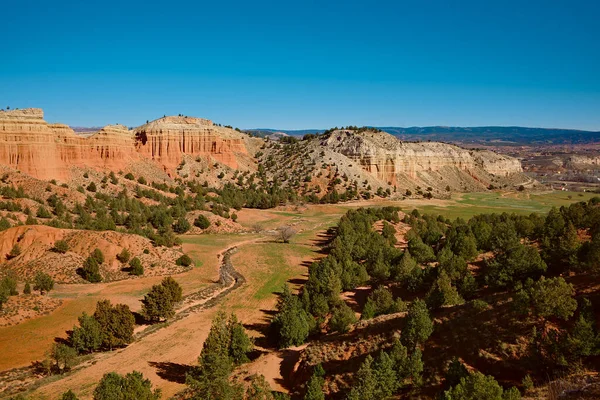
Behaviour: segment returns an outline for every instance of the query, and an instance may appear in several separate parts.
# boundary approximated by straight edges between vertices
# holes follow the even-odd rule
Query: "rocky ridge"
[[[276,146],[270,146],[265,151],[264,160],[274,159],[272,174],[282,181],[287,179],[281,171],[286,171],[289,176],[300,176],[303,182],[308,182],[309,189],[318,186],[321,193],[334,188],[340,193],[353,186],[360,193],[371,192],[371,194],[380,190],[395,192],[403,195],[409,191],[415,193],[431,188],[431,195],[438,197],[445,197],[452,191],[464,192],[485,190],[491,187],[507,187],[513,188],[522,184],[531,185],[532,181],[524,175],[519,160],[486,150],[469,150],[453,145],[436,142],[404,142],[387,133],[373,130],[361,130],[342,129],[288,146],[296,146],[294,153],[300,155],[289,157],[290,152]],[[295,158],[301,158],[301,162],[296,162]]]
[[[504,156],[486,150],[480,151],[468,150],[452,145],[436,142],[404,142],[384,132],[376,132],[370,131],[359,133],[347,131],[335,131],[320,143],[358,163],[367,171],[392,185],[404,177],[417,180],[431,174],[440,173],[449,169],[457,169],[470,175],[483,173],[503,177],[523,172],[520,163],[517,159]]]
[[[129,130],[123,125],[110,125],[87,137],[78,135],[69,127],[63,124],[50,124],[44,121],[42,109],[24,109],[21,110],[0,111],[0,163],[22,171],[39,179],[49,179],[70,180],[73,168],[87,168],[116,171],[129,169],[137,163],[151,160],[158,169],[173,175],[176,167],[181,163],[184,155],[199,156],[235,169],[239,168],[246,169],[252,167],[246,147],[247,136],[234,130],[214,125],[211,121],[197,118],[181,117],[164,117],[146,124],[134,130]]]
[[[120,125],[109,125],[88,136],[78,135],[67,125],[46,123],[41,109],[0,111],[0,164],[19,170],[38,179],[69,181],[81,175],[81,169],[101,172],[118,171],[132,172],[137,176],[149,175],[147,181],[160,181],[178,176],[208,180],[211,185],[220,185],[223,171],[256,171],[258,161],[254,156],[258,153],[275,154],[271,150],[273,141],[250,137],[244,133],[214,124],[211,120],[184,116],[165,116],[133,129]],[[343,176],[346,182],[360,183],[365,191],[381,189],[418,190],[431,187],[439,196],[448,191],[465,191],[484,190],[490,186],[498,187],[519,185],[527,182],[518,160],[489,151],[468,150],[453,145],[434,142],[404,142],[380,130],[337,130],[308,141],[302,141],[301,151],[291,156],[300,160],[304,167],[299,171],[289,163],[290,153],[280,155],[274,164],[277,173],[302,176],[305,180],[312,174],[311,183],[324,189],[332,184],[324,177]]]

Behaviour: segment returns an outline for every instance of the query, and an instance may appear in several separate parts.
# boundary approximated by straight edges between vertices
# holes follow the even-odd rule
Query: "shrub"
[[[91,182],[87,187],[86,189],[90,192],[96,192],[97,190],[96,184],[93,182]]]
[[[483,300],[479,299],[476,299],[471,302],[471,304],[472,308],[477,312],[482,312],[487,310],[488,308],[489,310],[489,304]]]
[[[528,374],[523,378],[522,383],[523,389],[525,393],[529,392],[530,391],[534,388],[534,383],[530,375]]]
[[[34,279],[34,285],[33,290],[39,290],[41,295],[45,293],[43,292],[48,292],[52,290],[54,286],[54,281],[49,275],[45,273],[40,271],[36,275]]]
[[[12,248],[8,255],[8,258],[13,258],[18,257],[21,253],[21,246],[20,248],[19,244],[15,244]]]
[[[445,399],[477,400],[481,399],[492,400],[511,400],[520,399],[519,391],[514,388],[505,391],[492,376],[487,376],[479,372],[476,372],[461,379],[459,384],[444,393]]]
[[[101,327],[102,331],[102,346],[111,350],[113,347],[125,345],[133,341],[133,334],[135,323],[135,319],[128,306],[121,304],[116,304],[114,307],[109,300],[103,300],[98,302],[93,316]]]
[[[277,229],[277,237],[281,242],[285,243],[289,243],[289,242],[294,235],[295,237],[296,231],[293,227],[289,226],[282,226]]]
[[[52,216],[48,210],[45,207],[41,206],[38,209],[36,214],[38,218],[51,218]]]
[[[116,256],[117,260],[122,263],[127,263],[130,259],[130,253],[127,248],[123,248],[121,252]]]
[[[424,343],[429,337],[433,331],[433,322],[429,315],[426,304],[423,300],[418,299],[418,300],[413,301],[409,307],[405,326],[401,333],[401,339],[403,344],[409,349],[413,349],[420,344]]]
[[[91,257],[92,257],[100,264],[104,263],[105,259],[103,254],[101,250],[97,248],[96,247],[92,253],[91,252]]]
[[[144,378],[143,374],[137,371],[134,371],[123,376],[113,372],[105,374],[94,391],[94,400],[121,400],[132,399],[157,400],[161,398],[161,389],[152,390],[152,384],[149,380]]]
[[[179,234],[183,234],[187,232],[191,227],[190,223],[188,222],[184,216],[181,216],[173,225],[173,231]]]
[[[572,316],[577,307],[577,302],[574,298],[574,291],[573,286],[565,281],[563,277],[558,277],[546,279],[542,277],[534,285],[526,290],[520,290],[517,294],[515,300],[515,304],[518,309],[522,311],[526,310],[528,306],[533,310],[534,314],[546,318],[551,317],[560,318],[566,320]]]
[[[346,303],[342,302],[339,306],[334,309],[333,314],[329,322],[329,326],[333,332],[337,332],[346,333],[349,329],[350,325],[354,324],[357,320],[354,312]]]
[[[134,174],[128,173],[124,176],[124,178],[129,180],[133,180],[135,179],[133,175]]]
[[[93,316],[89,316],[85,312],[78,319],[80,327],[75,326],[72,331],[70,336],[70,340],[74,348],[81,353],[90,352],[98,350],[102,344],[102,328],[98,322]]]
[[[191,265],[192,265],[193,261],[192,260],[187,254],[183,254],[183,255],[179,257],[176,261],[176,265],[187,267]]]
[[[57,240],[54,245],[53,249],[51,249],[55,252],[63,254],[67,252],[69,249],[68,243],[66,241],[62,240]]]
[[[69,389],[67,392],[63,393],[61,398],[59,399],[62,400],[79,400],[79,399],[72,390]]]
[[[130,273],[133,275],[139,276],[143,275],[144,271],[143,265],[139,259],[139,258],[135,257],[134,258],[130,260],[129,265],[131,269],[130,268]]]
[[[199,215],[194,221],[194,226],[195,226],[201,229],[207,229],[210,225],[210,221],[203,215]]]
[[[83,266],[79,271],[82,278],[92,283],[102,282],[102,277],[99,271],[99,264],[96,258],[91,254],[85,261]]]

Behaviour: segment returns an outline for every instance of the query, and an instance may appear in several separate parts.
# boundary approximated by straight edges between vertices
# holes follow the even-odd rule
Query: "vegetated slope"
[[[384,399],[409,394],[423,398],[438,398],[442,391],[453,391],[460,398],[477,398],[485,386],[499,394],[494,399],[520,399],[519,391],[533,398],[547,398],[547,380],[585,373],[596,386],[600,337],[597,324],[600,314],[600,285],[598,279],[600,248],[600,198],[549,211],[547,215],[534,214],[527,216],[488,214],[479,215],[466,222],[460,219],[452,221],[437,215],[421,215],[415,211],[403,217],[403,225],[395,208],[351,210],[340,220],[327,247],[328,256],[310,266],[308,281],[297,296],[285,290],[272,324],[274,339],[282,348],[310,343],[300,351],[299,363],[288,369],[288,378],[297,395],[303,395],[315,385],[333,399]],[[407,223],[410,227],[407,250],[399,250],[396,235]],[[585,381],[568,386],[579,389],[591,381]],[[373,229],[383,218],[381,233]],[[356,314],[360,314],[362,321],[356,323]],[[481,374],[488,375],[484,386]]]
[[[120,261],[116,257],[125,249],[129,250],[130,258],[138,257],[145,267],[144,276],[176,274],[185,271],[186,267],[178,266],[175,262],[181,255],[181,251],[171,248],[154,246],[149,239],[137,235],[110,231],[101,232],[55,228],[41,225],[17,226],[0,232],[0,259],[3,263],[3,272],[14,271],[20,281],[32,281],[38,271],[48,273],[57,283],[82,283],[86,281],[77,274],[77,270],[82,267],[86,259],[96,248],[102,251],[106,261],[100,265],[100,273],[106,281],[130,278],[127,264]],[[66,241],[68,249],[64,254],[54,250],[55,243],[60,240]],[[15,245],[19,247],[19,255],[14,256],[9,254]]]
[[[300,189],[302,194],[320,196],[334,190],[339,193],[352,192],[353,196],[369,197],[374,194],[384,195],[396,192],[405,195],[430,193],[434,196],[443,197],[452,191],[479,191],[494,187],[512,187],[533,183],[524,176],[518,160],[489,151],[466,150],[457,146],[441,143],[411,143],[403,142],[384,132],[362,128],[327,131],[324,135],[309,136],[303,141],[287,140],[269,144],[257,154],[259,160],[267,169],[272,177],[282,184],[289,184]]]

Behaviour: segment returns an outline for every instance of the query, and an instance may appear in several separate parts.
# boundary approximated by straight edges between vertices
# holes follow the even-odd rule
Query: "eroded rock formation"
[[[214,125],[210,120],[198,118],[178,116],[168,116],[156,120],[139,127],[134,130],[137,151],[144,156],[157,161],[168,168],[174,168],[181,162],[183,154],[204,155],[209,155],[217,161],[236,169],[238,166],[236,154],[248,154],[241,134],[231,129]]]
[[[197,118],[179,117],[164,117],[130,131],[123,125],[109,125],[89,137],[78,135],[67,125],[59,124],[48,124],[43,118],[43,111],[39,109],[25,109],[21,110],[0,111],[0,163],[7,165],[40,179],[52,179],[69,180],[72,167],[103,169],[116,171],[125,169],[134,162],[151,160],[166,171],[171,173],[181,162],[184,155],[203,156],[225,164],[232,168],[238,168],[237,156],[244,156],[248,153],[244,144],[244,135],[231,129],[215,126],[211,121]]]
[[[515,158],[503,156],[487,150],[481,151],[469,150],[453,145],[435,142],[425,142],[419,143],[403,142],[393,136],[383,132],[366,131],[361,133],[345,130],[331,132],[320,144],[347,157],[360,165],[365,170],[377,177],[381,181],[395,186],[401,180],[404,184],[408,180],[427,183],[431,179],[436,187],[443,183],[444,179],[461,174],[469,177],[484,184],[488,184],[492,176],[499,178],[506,178],[513,174],[520,174],[522,170],[520,162]]]

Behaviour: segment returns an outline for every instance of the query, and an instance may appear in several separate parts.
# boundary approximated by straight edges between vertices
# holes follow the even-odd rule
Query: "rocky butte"
[[[436,142],[404,142],[385,132],[369,130],[365,131],[336,130],[323,138],[319,143],[320,147],[344,156],[378,179],[384,185],[414,188],[418,186],[442,189],[448,186],[455,190],[464,191],[483,190],[491,184],[497,186],[506,184],[511,185],[531,182],[523,173],[519,159],[501,155],[487,150],[469,150],[454,145]],[[354,171],[345,171],[349,176],[353,176]]]
[[[166,117],[158,119],[133,130],[121,125],[110,125],[87,137],[77,135],[69,126],[62,124],[49,124],[43,118],[43,110],[31,109],[0,111],[0,163],[19,170],[40,179],[53,179],[66,180],[70,179],[73,168],[91,168],[116,171],[124,169],[136,163],[150,160],[170,174],[181,162],[184,155],[199,156],[214,160],[233,168],[238,168],[238,157],[248,158],[248,153],[245,143],[247,136],[232,129],[216,126],[209,120],[186,117]]]

